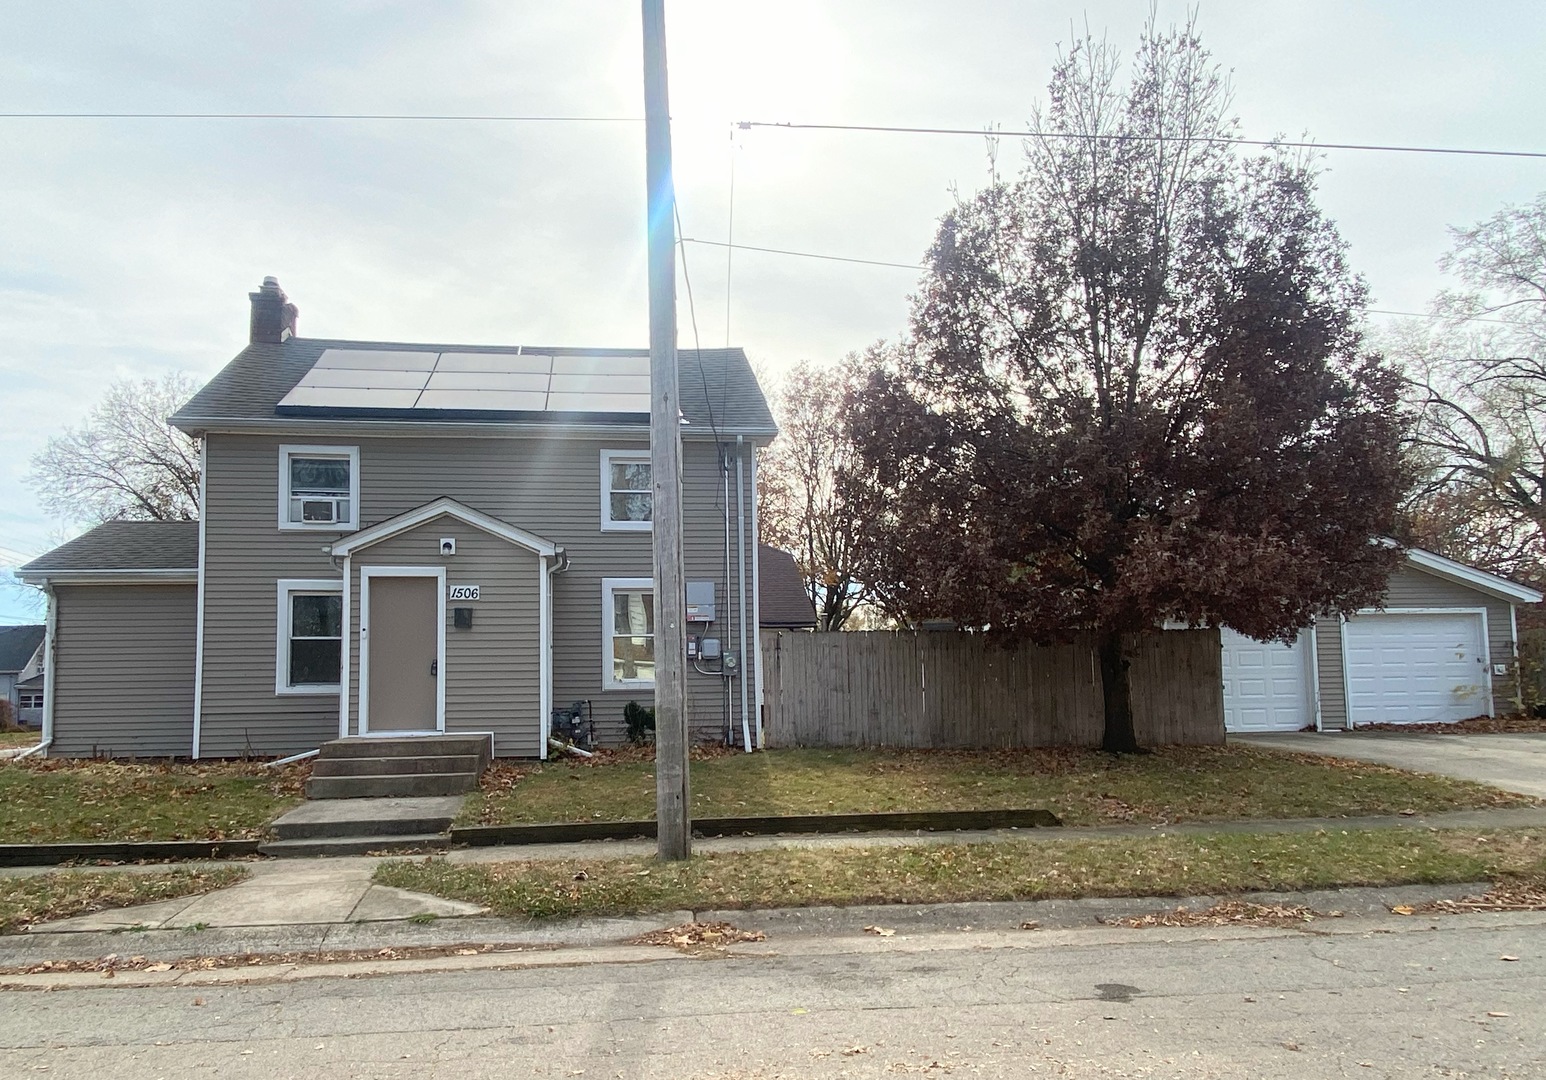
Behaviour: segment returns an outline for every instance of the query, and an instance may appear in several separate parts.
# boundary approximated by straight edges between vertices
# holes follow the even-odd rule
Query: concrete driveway
[[[1454,735],[1379,732],[1357,733],[1296,733],[1229,735],[1230,744],[1263,747],[1354,759],[1484,783],[1507,790],[1546,799],[1546,733]]]

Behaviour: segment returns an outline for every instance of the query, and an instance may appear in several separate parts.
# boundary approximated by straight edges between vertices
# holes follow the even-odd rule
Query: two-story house
[[[48,593],[44,740],[52,754],[237,756],[301,754],[337,737],[490,732],[498,756],[546,757],[553,708],[587,700],[602,741],[618,738],[627,702],[652,703],[654,664],[648,354],[643,350],[466,346],[309,339],[296,336],[296,309],[271,277],[252,296],[250,343],[171,420],[201,443],[200,519],[186,523],[110,522],[22,567],[20,577]],[[680,352],[685,570],[689,647],[689,719],[696,738],[757,744],[757,453],[777,432],[766,402],[741,349]]]

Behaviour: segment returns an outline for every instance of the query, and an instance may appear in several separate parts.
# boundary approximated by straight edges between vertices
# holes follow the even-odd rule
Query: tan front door
[[[370,618],[367,644],[369,660],[367,729],[371,732],[408,731],[432,731],[438,728],[437,714],[439,617],[438,613],[439,583],[435,577],[389,577],[372,575],[368,580]]]

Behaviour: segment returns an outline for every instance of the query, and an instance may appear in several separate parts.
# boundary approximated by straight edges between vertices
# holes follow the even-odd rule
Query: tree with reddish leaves
[[[1377,604],[1401,552],[1375,540],[1392,529],[1405,487],[1399,377],[1361,341],[1366,288],[1347,265],[1344,242],[1314,204],[1314,164],[1276,148],[1249,156],[1233,145],[1227,86],[1190,26],[1164,32],[1147,27],[1125,85],[1116,51],[1103,41],[1081,40],[1056,65],[1047,108],[1034,116],[1022,173],[960,202],[941,222],[914,307],[909,339],[875,356],[867,377],[849,396],[843,417],[857,454],[849,496],[867,524],[860,571],[887,610],[1048,641],[1095,633],[1105,699],[1104,749],[1137,751],[1129,688],[1129,655],[1138,634],[1172,624],[1228,626],[1259,639],[1290,640],[1317,615]]]

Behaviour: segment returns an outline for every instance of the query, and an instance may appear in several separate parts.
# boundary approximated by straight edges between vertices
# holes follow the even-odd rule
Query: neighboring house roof
[[[199,522],[110,521],[18,568],[17,575],[24,581],[35,584],[47,579],[64,578],[119,577],[133,575],[174,580],[190,580],[196,576],[199,560]]]
[[[25,680],[19,681],[16,685],[17,691],[42,691],[45,687],[45,675],[40,673]]]
[[[758,545],[759,619],[761,627],[791,629],[814,629],[817,624],[816,612],[794,557],[791,553],[768,545]]]
[[[1418,568],[1440,577],[1514,603],[1538,603],[1544,599],[1541,592],[1499,576],[1419,548],[1407,549],[1407,561]]]
[[[0,673],[8,674],[22,671],[26,668],[44,639],[46,626],[40,625],[0,626]]]
[[[648,350],[472,346],[292,338],[282,343],[253,343],[244,349],[170,420],[186,432],[294,425],[297,419],[342,424],[362,424],[377,428],[391,422],[421,425],[636,427],[647,431],[648,413],[591,413],[422,408],[321,408],[279,404],[311,370],[326,350],[388,352],[477,354],[511,358],[512,370],[519,370],[521,356],[645,358]],[[764,396],[742,349],[678,350],[680,411],[689,426],[683,432],[706,435],[713,433],[770,438],[778,431]]]

